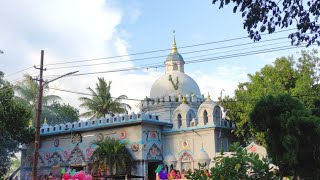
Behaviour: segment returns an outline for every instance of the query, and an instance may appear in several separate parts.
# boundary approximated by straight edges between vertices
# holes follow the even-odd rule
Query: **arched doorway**
[[[179,157],[178,162],[178,163],[180,166],[180,171],[184,170],[183,169],[187,171],[189,170],[193,170],[194,165],[193,162],[193,157],[191,153],[187,151],[183,151]]]

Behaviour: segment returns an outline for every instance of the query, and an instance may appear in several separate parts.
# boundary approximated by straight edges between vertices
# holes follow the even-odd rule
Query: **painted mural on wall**
[[[143,131],[145,141],[148,143],[148,142],[152,142],[156,141],[160,142],[161,141],[160,138],[160,132],[156,130],[147,130]]]
[[[160,148],[154,143],[152,143],[154,144],[150,147],[146,157],[147,160],[162,160],[162,152]]]
[[[70,155],[67,161],[68,164],[71,165],[76,165],[83,164],[85,161],[85,157],[82,151],[79,147],[79,145],[76,145],[74,149],[72,150]]]
[[[58,152],[55,152],[49,157],[48,162],[48,166],[53,166],[60,165],[60,166],[65,164],[63,160],[63,158]]]
[[[179,157],[178,161],[181,162],[188,162],[193,161],[192,153],[186,150],[187,151],[183,151],[179,153]]]
[[[25,166],[26,165],[28,167],[32,167],[33,161],[33,157],[34,156],[31,155],[27,156],[25,163],[26,162]],[[37,167],[44,167],[45,166],[45,162],[40,154],[39,156],[38,154],[38,163]]]

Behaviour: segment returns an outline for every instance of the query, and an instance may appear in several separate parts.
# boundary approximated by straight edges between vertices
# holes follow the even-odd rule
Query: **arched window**
[[[221,108],[218,106],[217,105],[214,109],[214,122],[216,125],[220,125],[221,117]]]
[[[178,70],[178,66],[177,63],[174,63],[173,65],[173,69],[174,71]]]
[[[191,113],[190,112],[187,118],[187,127],[190,127],[190,122],[192,121],[192,117],[193,118]]]
[[[179,129],[182,125],[182,119],[181,114],[178,114],[178,127]]]
[[[203,118],[204,124],[205,126],[208,122],[208,114],[206,110],[205,109],[203,113]]]

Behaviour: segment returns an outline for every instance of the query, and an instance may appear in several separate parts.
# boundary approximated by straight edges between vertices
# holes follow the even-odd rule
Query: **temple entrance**
[[[161,165],[161,162],[148,162],[148,179],[150,180],[154,180],[156,179],[156,175],[155,171],[157,168],[160,163]]]
[[[72,170],[75,169],[77,173],[78,172],[82,170],[84,170],[84,166],[71,166],[70,167]]]
[[[182,162],[181,165],[181,171],[184,170],[188,171],[189,170],[193,170],[192,167],[192,166],[191,162]]]

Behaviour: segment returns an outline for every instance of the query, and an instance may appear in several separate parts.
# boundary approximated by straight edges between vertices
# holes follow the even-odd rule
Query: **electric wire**
[[[46,66],[49,66],[61,64],[67,64],[80,62],[93,61],[109,59],[119,58],[131,56],[138,55],[154,53],[158,52],[167,51],[171,50],[171,48],[167,48],[165,49],[164,49],[148,51],[141,52],[128,54],[122,55],[112,56],[108,57],[96,58],[82,60],[70,61],[58,63],[54,63],[46,64]],[[234,38],[223,40],[215,41],[204,43],[197,44],[184,46],[180,46],[179,49],[181,49],[193,47],[206,45],[210,44],[214,44],[226,42],[247,38],[250,36],[245,36],[243,37]],[[272,33],[274,34],[289,31],[296,29],[294,28],[290,29],[282,30]],[[260,34],[263,35],[271,35],[268,33],[263,33],[265,34]],[[257,42],[259,42],[258,40]]]
[[[6,78],[10,76],[14,75],[18,73],[23,72],[32,68],[34,67],[32,66],[30,67],[28,67],[24,69],[18,71],[5,76],[3,77]]]
[[[251,51],[242,53],[238,53],[229,55],[214,57],[202,59],[200,59],[192,61],[187,61],[186,64],[190,64],[202,62],[214,61],[231,58],[257,54],[273,52],[285,50],[304,47],[305,46],[280,46],[282,47],[277,47],[266,49],[254,51]],[[80,74],[76,74],[65,77],[65,78],[69,78],[77,76],[90,75],[106,73],[119,72],[127,71],[138,70],[147,69],[164,67],[166,65],[160,64],[156,65],[153,65],[136,67],[132,67],[128,68],[111,70],[107,71],[97,72],[84,73]],[[51,75],[51,77],[59,76],[61,75]]]
[[[92,96],[92,94],[88,93],[81,92],[70,90],[58,88],[53,88],[51,87],[50,89],[56,90],[58,91],[70,93],[75,94],[88,96]],[[254,103],[258,101],[260,99],[243,99],[239,100],[223,100],[222,102],[220,101],[214,101],[212,102],[218,103],[233,102],[235,103],[240,102],[254,102]],[[149,101],[147,102],[155,101],[155,99],[143,99],[129,98],[125,98],[127,99],[123,99],[123,101],[127,101],[125,100],[132,101],[140,101],[138,102],[145,101]],[[305,95],[296,95],[292,97],[303,97],[307,96],[310,97],[314,97],[314,95],[307,94]],[[178,102],[176,101],[169,101],[163,100],[159,102]],[[113,99],[119,99],[116,97],[110,97]],[[204,99],[207,99],[203,97],[201,97]],[[102,96],[100,97],[104,97],[106,96]]]
[[[120,60],[108,62],[101,63],[89,64],[75,65],[71,66],[59,67],[47,68],[48,64],[44,66],[48,69],[46,70],[62,69],[80,67],[84,67],[101,65],[114,64],[122,63],[127,62],[144,61],[144,60],[160,58],[169,56],[167,55],[162,55],[158,56],[148,57],[135,59],[125,60]],[[205,52],[209,51],[222,49],[229,48],[233,47],[244,46],[252,44],[264,43],[265,42],[276,41],[284,39],[286,39],[286,37],[282,37],[284,38],[276,38],[262,41],[246,43],[238,44],[234,45],[224,46],[213,48],[198,50],[186,52],[183,53],[184,55],[189,54],[197,53],[201,52]],[[186,57],[186,59],[192,58],[196,58],[194,57]]]
[[[168,48],[166,49],[155,50],[142,52],[135,53],[109,57],[97,58],[87,59],[85,60],[71,61],[59,63],[54,63],[44,65],[47,66],[62,64],[66,64],[78,62],[94,61],[97,60],[110,59],[124,57],[132,56],[137,55],[147,54],[154,53],[158,52],[172,50]],[[201,43],[192,45],[182,46],[178,48],[180,49],[193,47],[206,45],[210,44],[227,42],[237,40],[248,38],[250,36],[244,36],[242,37],[234,38],[223,40],[216,41],[204,43]],[[30,69],[33,67],[28,67],[24,69],[23,69],[5,76],[5,78],[25,71]],[[273,33],[274,34],[289,31],[296,29],[294,28],[290,29],[287,29],[278,31]],[[270,35],[267,33],[263,33],[265,34],[260,34],[263,35]]]
[[[279,51],[292,49],[297,48],[302,48],[298,46],[291,47],[293,46],[290,46],[286,48],[278,48],[280,47],[266,49],[264,49],[268,51],[260,51],[262,50],[256,51],[252,51],[248,52],[229,55],[216,57],[202,59],[191,61],[187,61],[184,63],[189,64],[190,64],[202,62],[214,61],[236,57],[240,57],[250,55],[252,55],[264,53],[275,52]],[[116,72],[130,71],[135,70],[149,69],[156,68],[164,67],[166,65],[162,64],[157,65],[144,66],[136,67],[131,67],[127,68],[110,70],[106,71],[92,72],[76,74],[71,75],[65,78],[69,78],[71,77],[88,75],[101,74]]]

